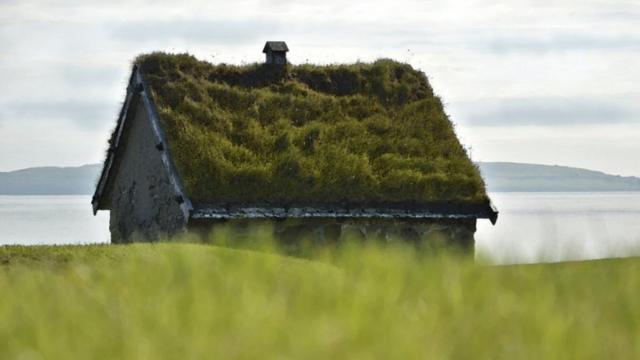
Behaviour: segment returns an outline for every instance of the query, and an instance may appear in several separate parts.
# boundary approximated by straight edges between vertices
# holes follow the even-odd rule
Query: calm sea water
[[[73,244],[104,243],[109,242],[109,216],[107,212],[99,212],[97,216],[93,216],[90,196],[68,195],[70,196],[0,196],[0,245],[13,244],[31,245],[36,244]]]
[[[478,221],[478,230],[476,234],[476,256],[488,257],[494,263],[519,263],[542,262],[636,256],[640,255],[640,192],[603,192],[601,193],[494,193],[490,195],[500,212],[498,223],[494,227],[487,221]]]
[[[495,263],[525,263],[632,256],[640,256],[640,192],[629,192],[609,193],[494,193],[490,195],[501,213],[497,225],[492,226],[488,220],[479,220],[476,236],[476,252],[478,257],[486,258]],[[13,244],[67,244],[104,243],[109,241],[108,213],[100,212],[97,217],[92,215],[89,196],[0,196],[0,245]]]

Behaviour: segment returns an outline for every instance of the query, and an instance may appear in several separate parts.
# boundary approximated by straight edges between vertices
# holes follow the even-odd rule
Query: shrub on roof
[[[459,142],[439,98],[434,95],[425,75],[408,65],[385,59],[370,63],[325,66],[303,65],[272,66],[260,64],[237,66],[202,62],[189,55],[154,53],[138,57],[136,61],[151,89],[178,170],[193,201],[209,203],[351,203],[384,204],[404,203],[417,204],[443,201],[479,203],[487,200],[484,183],[478,171]]]

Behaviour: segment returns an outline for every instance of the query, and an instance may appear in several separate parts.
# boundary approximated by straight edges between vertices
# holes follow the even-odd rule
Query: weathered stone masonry
[[[260,227],[270,230],[274,240],[286,245],[298,243],[303,240],[308,240],[315,244],[325,244],[338,243],[345,240],[366,241],[380,241],[387,243],[402,241],[419,245],[452,245],[465,249],[473,249],[476,226],[476,218],[456,219],[369,219],[307,218],[301,219],[289,218],[280,220],[252,219],[218,220],[192,219],[188,226],[190,232],[199,235],[202,240],[207,241],[211,240],[212,231],[223,227],[230,231],[226,232],[227,236],[236,236],[238,239],[226,239],[233,241],[242,241],[245,236],[253,230]]]
[[[186,224],[186,219],[176,201],[178,195],[170,182],[168,172],[161,159],[161,151],[156,146],[156,140],[143,103],[139,101],[135,109],[135,114],[125,131],[123,144],[118,150],[121,157],[118,163],[118,176],[114,178],[110,195],[111,208],[110,227],[113,243],[131,241],[132,236],[137,236],[143,239],[154,239],[166,234],[173,234],[182,230]]]

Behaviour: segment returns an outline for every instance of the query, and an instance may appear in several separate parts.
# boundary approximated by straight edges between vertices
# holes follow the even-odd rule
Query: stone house
[[[439,101],[432,93],[425,76],[405,65],[387,61],[343,67],[336,71],[323,68],[285,68],[286,75],[279,77],[257,65],[242,68],[208,64],[189,56],[156,53],[141,57],[134,64],[122,108],[112,135],[101,175],[92,200],[94,214],[101,209],[110,211],[111,242],[150,241],[188,231],[200,233],[223,222],[245,224],[270,220],[277,236],[288,239],[304,236],[322,240],[338,240],[346,235],[367,238],[427,240],[436,236],[468,246],[472,245],[477,219],[497,220],[498,213],[487,196],[479,173],[460,145]],[[379,73],[386,79],[413,85],[409,95],[398,96],[396,106],[387,99],[403,92],[391,86],[384,95],[370,85],[368,76]],[[285,44],[268,42],[265,46],[269,63],[288,50]],[[374,145],[366,150],[349,142],[365,140]],[[348,83],[350,93],[343,90],[345,78],[352,79],[357,88]],[[363,130],[362,135],[348,135],[350,126]],[[401,121],[417,121],[407,130],[399,125]],[[329,82],[316,76],[319,71],[327,71]],[[414,109],[428,111],[422,132],[422,115]],[[316,111],[316,103],[322,104],[322,111]]]

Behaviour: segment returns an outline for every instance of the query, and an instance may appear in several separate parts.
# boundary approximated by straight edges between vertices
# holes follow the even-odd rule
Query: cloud
[[[38,143],[51,165],[86,152],[80,145],[92,133],[106,138],[115,120],[123,96],[131,60],[139,53],[157,50],[190,52],[202,59],[238,63],[262,59],[260,51],[264,40],[285,39],[292,48],[290,59],[295,63],[307,61],[323,63],[342,62],[389,57],[408,62],[428,73],[437,92],[447,101],[454,121],[476,132],[524,131],[529,126],[551,135],[563,127],[581,131],[582,125],[612,127],[606,125],[635,126],[640,119],[640,106],[633,101],[639,97],[640,69],[637,60],[640,49],[640,13],[636,1],[531,0],[493,1],[402,0],[394,2],[379,0],[343,2],[339,1],[235,0],[230,2],[147,0],[86,1],[76,0],[56,0],[45,3],[32,0],[0,0],[0,145],[12,139],[11,128],[21,135],[25,144]],[[76,149],[62,156],[54,154],[59,143],[47,140],[54,133],[66,140],[65,146]],[[502,143],[501,152],[515,152],[514,144]],[[91,143],[102,151],[106,140]],[[18,153],[16,160],[29,161],[29,156]],[[0,168],[7,161],[0,156]]]
[[[477,101],[458,104],[452,112],[455,121],[462,124],[480,126],[520,126],[527,125],[544,126],[571,125],[604,124],[632,123],[640,121],[640,109],[623,101],[608,100],[610,101],[579,98],[521,98],[499,100]]]
[[[216,43],[229,45],[244,44],[254,42],[265,34],[276,32],[281,29],[282,24],[278,22],[250,18],[242,20],[171,20],[149,21],[134,21],[121,24],[116,26],[112,34],[117,40],[125,42],[160,42],[170,40],[187,40],[191,43]]]
[[[80,129],[92,130],[99,129],[110,126],[114,123],[118,108],[117,104],[97,102],[71,101],[45,101],[37,102],[33,101],[31,102],[20,102],[5,104],[0,111],[0,123],[17,122],[24,124],[39,122],[44,122],[59,123],[60,121],[72,123]]]
[[[569,33],[550,33],[546,35],[530,36],[529,35],[504,37],[505,36],[498,36],[484,39],[481,43],[486,50],[497,53],[522,52],[534,53],[547,52],[559,52],[589,50],[613,50],[617,49],[628,50],[640,50],[640,37],[634,36],[608,36],[606,37],[593,34]]]
[[[50,67],[50,72],[58,75],[60,79],[71,84],[85,86],[95,84],[110,85],[114,83],[121,83],[127,79],[123,77],[121,66],[106,66],[91,64],[80,66],[76,64],[70,64],[68,65],[61,65]]]
[[[571,30],[553,29],[509,29],[506,35],[504,29],[485,27],[478,29],[461,28],[457,29],[438,29],[424,26],[419,22],[399,23],[390,20],[374,21],[365,21],[357,19],[343,20],[317,19],[302,21],[292,19],[274,20],[253,18],[238,20],[223,20],[217,19],[132,21],[113,26],[112,36],[119,41],[130,43],[165,43],[172,40],[193,44],[206,44],[241,45],[253,43],[270,34],[288,35],[288,38],[311,39],[315,43],[335,44],[346,44],[367,48],[376,47],[381,43],[387,48],[418,46],[456,49],[472,49],[500,54],[516,52],[535,53],[593,50],[640,50],[640,37],[627,34],[612,34],[586,33],[580,29]]]
[[[376,30],[375,24],[370,24],[370,34],[378,38],[394,39],[389,45],[429,47],[439,49],[460,50],[464,49],[498,55],[521,53],[526,56],[536,53],[563,53],[571,51],[612,50],[635,51],[640,50],[640,36],[633,34],[617,34],[595,33],[586,32],[580,29],[571,30],[555,29],[503,29],[488,27],[477,29],[460,28],[447,31],[441,30],[425,29],[415,25],[409,29],[395,26],[385,26],[383,30]]]

